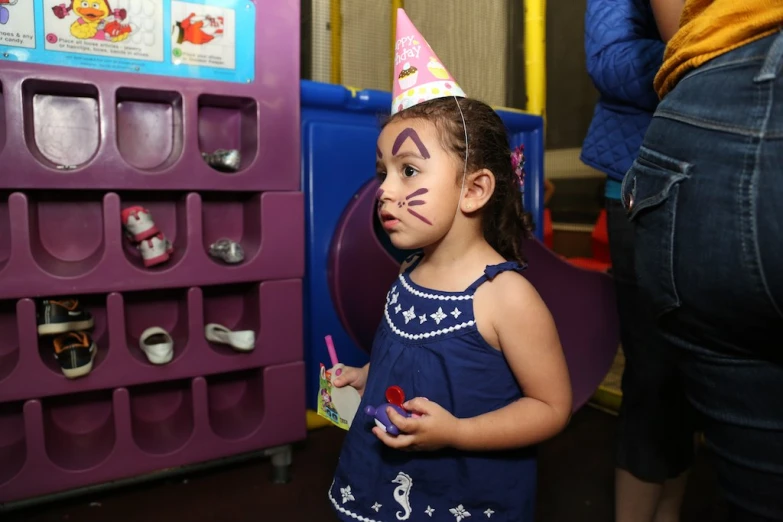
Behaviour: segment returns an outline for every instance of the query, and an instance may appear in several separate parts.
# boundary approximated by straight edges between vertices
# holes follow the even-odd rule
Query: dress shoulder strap
[[[527,268],[527,264],[521,264],[516,261],[507,261],[503,263],[492,265],[487,265],[483,274],[466,289],[466,293],[474,293],[484,282],[493,280],[498,274],[507,271],[514,271],[521,272]]]

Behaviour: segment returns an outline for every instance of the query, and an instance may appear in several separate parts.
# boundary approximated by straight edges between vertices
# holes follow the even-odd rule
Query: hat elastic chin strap
[[[463,126],[465,142],[465,156],[463,164],[463,173],[460,192],[452,224],[453,224],[456,218],[459,213],[461,200],[463,196],[465,186],[469,149],[468,140],[468,136],[464,114],[462,110],[457,97],[453,95],[461,116]]]

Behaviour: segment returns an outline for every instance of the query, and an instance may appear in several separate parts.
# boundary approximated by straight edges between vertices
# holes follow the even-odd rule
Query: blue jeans
[[[777,33],[722,55],[692,71],[661,101],[638,157],[623,182],[623,201],[634,224],[636,270],[642,298],[652,307],[663,335],[678,348],[677,368],[683,379],[686,395],[698,414],[707,444],[716,456],[719,483],[738,520],[783,520],[783,33]]]

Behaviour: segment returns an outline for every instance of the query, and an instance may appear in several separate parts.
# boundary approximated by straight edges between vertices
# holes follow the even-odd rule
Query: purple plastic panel
[[[297,0],[256,0],[256,39],[255,82],[245,84],[68,68],[4,60],[0,78],[0,165],[14,167],[0,170],[0,188],[56,188],[91,189],[256,191],[269,190],[300,190],[299,147],[300,6]],[[224,147],[239,148],[242,158],[239,173],[220,173],[206,164],[200,154]],[[6,128],[23,128],[25,132],[7,132]]]
[[[37,337],[34,302],[28,298],[18,301],[14,318],[13,301],[0,301],[0,327],[4,333],[0,346],[0,395],[3,401],[10,401],[172,380],[299,361],[303,359],[301,279],[293,279],[179,290],[154,290],[86,296],[84,304],[95,316],[94,334],[98,350],[93,369],[87,376],[72,380],[62,374],[54,358],[51,340]],[[164,366],[150,364],[138,345],[140,334],[151,326],[160,326],[170,333],[174,341],[174,359]],[[204,334],[204,324],[216,322],[232,329],[252,329],[256,335],[256,346],[252,352],[237,352],[229,347],[208,342]]]
[[[161,385],[124,388],[37,400],[0,404],[0,502],[7,502],[83,486],[289,443],[305,438],[304,362],[297,362],[258,369],[229,373],[213,378],[199,377],[170,382]]]
[[[383,317],[383,304],[390,287],[399,272],[399,264],[385,249],[376,236],[373,225],[375,198],[378,188],[378,183],[368,183],[355,197],[353,202],[344,212],[335,230],[328,265],[330,292],[336,312],[348,334],[357,345],[369,353],[376,330]]]
[[[4,148],[5,143],[6,139],[6,127],[5,104],[3,88],[3,84],[0,80],[0,155]]]
[[[185,287],[270,279],[301,278],[304,272],[304,218],[302,193],[268,192],[260,194],[202,195],[197,193],[139,192],[117,193],[69,192],[67,200],[59,193],[36,192],[25,194],[16,191],[0,202],[0,299],[93,293],[154,288]],[[175,252],[168,262],[148,268],[143,266],[139,252],[123,235],[120,213],[122,209],[139,203],[149,209],[156,224],[174,244]],[[209,256],[207,252],[212,241],[220,237],[227,237],[240,241],[245,251],[245,259],[241,264],[227,265]],[[11,216],[9,221],[3,220],[2,215]]]
[[[299,2],[295,0],[249,0],[256,3],[255,81],[245,84],[68,68],[4,60],[0,72],[0,443],[0,504],[293,442],[305,437],[301,278],[304,273],[304,202],[300,191],[299,98]],[[35,298],[73,296],[93,315],[97,354],[89,375],[67,380],[56,361],[51,336],[37,336]],[[125,237],[120,212],[135,205],[144,207],[175,250],[167,262],[146,268],[138,247]],[[204,327],[212,322],[256,332],[256,349],[243,353],[206,341]],[[164,328],[174,340],[174,358],[165,365],[151,365],[138,344],[143,330],[155,326]],[[240,242],[245,254],[244,262],[229,265],[208,255],[210,245],[222,237]],[[238,173],[218,172],[201,157],[220,148],[237,149],[242,153]]]
[[[529,265],[523,274],[534,285],[553,315],[570,371],[574,398],[574,411],[584,405],[594,393],[609,370],[619,345],[619,325],[612,279],[605,274],[578,268],[561,259],[536,239],[525,240],[524,249]],[[340,320],[359,347],[370,352],[374,331],[382,317],[382,304],[389,287],[399,272],[399,266],[377,239],[373,227],[373,212],[377,183],[372,183],[363,188],[346,211],[336,230],[330,255],[331,295]]]
[[[180,94],[172,91],[153,91],[129,88],[121,88],[116,92],[117,122],[117,143],[119,153],[128,164],[141,171],[152,172],[168,169],[182,155],[184,128],[182,110],[182,98]]]
[[[523,248],[530,267],[523,274],[535,287],[548,307],[555,321],[571,376],[573,395],[574,411],[585,404],[595,392],[610,369],[619,346],[619,320],[616,309],[616,300],[613,279],[606,274],[576,267],[558,256],[537,239],[529,239],[524,242]]]

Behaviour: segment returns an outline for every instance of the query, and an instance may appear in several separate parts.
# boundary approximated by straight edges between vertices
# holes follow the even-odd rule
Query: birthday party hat
[[[393,95],[391,115],[414,105],[441,97],[452,96],[466,97],[463,91],[413,24],[403,9],[399,8],[397,12],[394,66]]]

